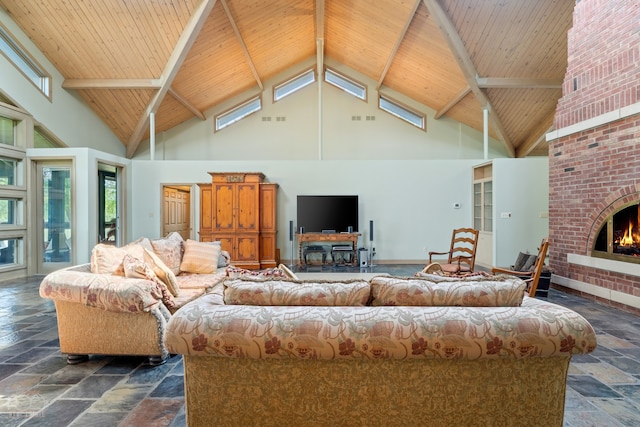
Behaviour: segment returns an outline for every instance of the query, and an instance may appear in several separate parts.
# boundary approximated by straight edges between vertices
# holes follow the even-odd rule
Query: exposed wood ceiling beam
[[[216,0],[202,0],[198,7],[194,12],[184,29],[165,67],[161,76],[162,84],[160,88],[153,97],[138,122],[127,144],[126,156],[130,159],[137,149],[144,134],[145,129],[149,122],[149,114],[156,113],[162,101],[169,90],[173,81],[204,24],[215,5]]]
[[[437,111],[434,117],[436,120],[447,113],[451,109],[470,93],[471,93],[471,88],[467,85],[458,95],[448,103],[441,109]]]
[[[380,76],[376,86],[376,90],[379,90],[382,85],[384,80],[402,42],[403,41],[415,14],[420,3],[420,0],[416,0],[411,13],[406,21],[404,26],[399,36],[396,40],[396,42],[388,58],[384,68]]]
[[[518,89],[522,88],[529,89],[562,89],[563,79],[541,79],[519,78],[482,77],[476,76],[476,82],[480,88],[511,88]]]
[[[457,31],[450,18],[438,0],[423,0],[424,3],[443,35],[461,69],[470,88],[476,97],[482,108],[488,108],[490,112],[489,117],[494,129],[510,156],[515,156],[515,150],[512,143],[508,139],[506,131],[491,105],[490,101],[486,95],[477,84],[475,78],[478,73]]]
[[[168,93],[184,106],[186,108],[203,121],[207,120],[203,113],[187,100],[175,91],[174,89],[170,88]]]
[[[516,158],[523,158],[530,154],[537,146],[545,142],[546,142],[546,134],[552,131],[554,127],[553,124],[555,115],[554,111],[546,117],[531,131],[530,136],[520,145],[516,151]]]
[[[158,89],[161,87],[162,83],[161,79],[67,79],[62,82],[62,87],[66,89]]]
[[[248,66],[249,66],[254,77],[260,89],[263,90],[263,84],[253,61],[235,21],[227,4],[226,0],[221,0],[222,5],[224,9],[225,13],[236,36],[243,52],[246,58]]]
[[[324,69],[324,38],[325,16],[325,0],[316,0],[315,5],[315,20],[316,38],[317,76],[319,83],[322,81],[322,76]]]

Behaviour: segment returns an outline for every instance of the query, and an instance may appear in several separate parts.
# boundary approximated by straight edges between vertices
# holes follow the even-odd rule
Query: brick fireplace
[[[640,313],[640,264],[631,257],[601,256],[602,227],[612,227],[612,215],[632,208],[640,202],[640,28],[640,7],[636,1],[624,0],[577,0],[574,8],[573,27],[568,33],[568,64],[563,86],[563,95],[558,103],[554,124],[556,130],[548,134],[549,146],[549,198],[550,264],[554,271],[554,283],[592,297]],[[621,227],[616,225],[610,234],[617,234]]]

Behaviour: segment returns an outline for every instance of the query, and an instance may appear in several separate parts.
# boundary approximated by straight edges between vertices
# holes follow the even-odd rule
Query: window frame
[[[20,73],[50,101],[52,100],[52,79],[51,75],[29,52],[5,26],[0,23],[0,52],[9,62],[13,64]],[[19,59],[22,64],[17,63],[14,58]],[[7,48],[1,48],[4,44]],[[35,76],[31,78],[30,74]],[[8,53],[7,49],[11,50]]]
[[[283,99],[292,94],[297,92],[310,85],[314,84],[317,80],[315,69],[311,67],[292,77],[273,86],[272,91],[272,98],[273,104]],[[302,86],[298,86],[288,91],[281,96],[277,96],[277,91],[289,85],[293,85],[295,82],[303,80],[308,74],[312,74],[312,80],[303,84]]]
[[[368,86],[330,67],[325,67],[323,74],[323,81],[330,85],[335,87],[358,99],[363,101],[366,103],[368,99]],[[344,86],[339,85],[338,83],[327,80],[327,75],[328,73],[333,75],[340,79],[345,81],[354,86],[361,88],[363,92],[363,96],[359,96],[355,93]]]
[[[399,101],[385,94],[379,93],[378,100],[378,108],[383,111],[425,132],[427,131],[427,119],[426,114],[423,113],[402,103]],[[383,107],[382,102],[383,100],[397,108],[415,116],[419,117],[421,120],[421,124],[420,126],[415,123],[407,118],[389,109]]]
[[[214,116],[214,132],[218,132],[261,110],[263,105],[261,94],[250,98]],[[257,101],[258,103],[258,108],[247,113],[240,115],[227,123],[221,126],[219,124],[219,120],[224,117],[229,116],[247,106]]]

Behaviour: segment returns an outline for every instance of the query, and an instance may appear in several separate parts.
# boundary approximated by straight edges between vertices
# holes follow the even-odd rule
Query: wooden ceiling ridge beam
[[[250,54],[242,36],[234,18],[229,8],[226,0],[221,0],[222,5],[226,15],[234,32],[244,54],[248,65],[261,91],[264,89],[263,84],[255,66],[254,62]]]
[[[563,79],[522,78],[487,77],[476,76],[476,82],[480,88],[503,88],[526,89],[562,89]]]
[[[515,156],[515,150],[513,145],[508,138],[507,134],[489,99],[476,82],[476,76],[478,74],[472,61],[456,28],[447,13],[438,0],[422,0],[436,23],[459,65],[468,85],[483,109],[486,108],[492,113],[489,117],[494,129],[510,156]]]
[[[316,0],[315,5],[316,13],[315,17],[316,35],[316,57],[317,77],[319,82],[321,82],[324,69],[324,52],[325,46],[324,41],[325,31],[325,0]]]
[[[546,142],[546,135],[554,129],[555,110],[554,110],[537,124],[534,129],[531,130],[530,135],[518,148],[516,151],[516,158],[524,158],[537,148],[542,143]]]
[[[170,95],[197,117],[203,121],[207,120],[205,114],[197,108],[185,98],[179,94],[171,87],[168,92]]]
[[[187,56],[205,22],[209,16],[215,5],[216,0],[202,0],[187,23],[178,40],[173,50],[161,75],[162,85],[151,99],[128,141],[126,152],[127,157],[131,158],[137,149],[141,141],[142,137],[149,122],[150,114],[155,114],[159,108],[162,101],[170,89],[172,83],[178,73],[180,68]]]
[[[161,87],[162,83],[161,79],[88,79],[65,79],[62,84],[63,89],[74,89],[78,90],[83,89],[158,89]]]
[[[467,96],[471,92],[471,88],[467,85],[463,90],[458,93],[455,97],[435,114],[434,119],[438,119],[444,115]]]
[[[386,63],[382,72],[379,78],[376,86],[376,90],[379,90],[382,86],[388,72],[400,47],[402,42],[405,38],[407,32],[409,28],[421,1],[422,0],[416,0],[411,12],[408,17],[402,30],[398,37],[394,46],[390,53]]]

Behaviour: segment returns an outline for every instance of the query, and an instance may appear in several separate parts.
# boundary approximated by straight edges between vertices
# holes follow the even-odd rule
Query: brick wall
[[[549,155],[549,188],[550,264],[557,275],[640,297],[640,282],[637,277],[567,263],[567,254],[590,255],[594,240],[605,218],[631,201],[640,201],[640,115],[636,114],[604,125],[575,133],[550,142]],[[558,103],[555,119],[555,129],[561,129],[640,102],[640,3],[632,0],[580,0],[575,4],[573,28],[568,32],[568,66],[563,85],[563,96]]]

